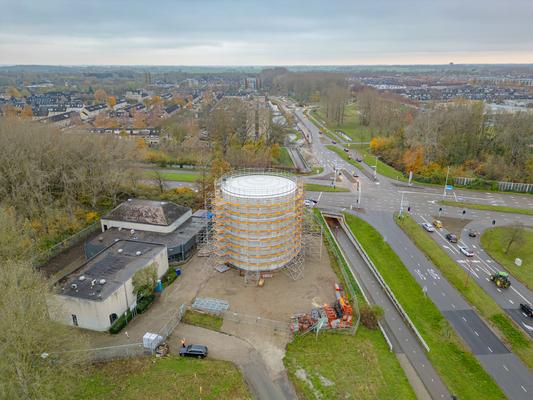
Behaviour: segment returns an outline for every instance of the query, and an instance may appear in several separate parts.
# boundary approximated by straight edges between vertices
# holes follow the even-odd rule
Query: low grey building
[[[210,225],[209,215],[206,213],[199,217],[196,212],[193,216],[191,208],[178,205],[171,202],[135,199],[131,199],[121,204],[101,219],[102,233],[85,244],[85,256],[90,258],[114,242],[120,240],[131,240],[166,245],[168,257],[169,262],[178,262],[186,260],[192,256],[207,233]]]
[[[118,240],[103,249],[62,280],[56,286],[57,292],[47,300],[50,317],[54,320],[65,324],[97,331],[107,331],[118,318],[129,310],[133,310],[137,304],[137,297],[134,292],[132,280],[135,273],[147,267],[154,266],[160,279],[168,270],[168,262],[166,245],[130,240]]]

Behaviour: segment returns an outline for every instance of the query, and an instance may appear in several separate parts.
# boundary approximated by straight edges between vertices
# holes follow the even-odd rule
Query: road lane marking
[[[476,336],[480,337],[479,336],[478,332],[474,330],[474,332],[476,335]]]
[[[513,287],[511,285],[511,289],[516,293],[524,300],[529,304],[531,305],[531,302],[527,299],[519,292]]]
[[[509,369],[508,368],[504,363],[503,367],[508,373],[509,371]]]
[[[488,346],[487,346],[489,351],[492,353],[493,353],[493,350]]]
[[[467,322],[467,319],[464,317],[461,318],[465,321],[463,322]]]
[[[515,304],[514,303],[510,298],[509,301],[511,304]]]
[[[521,385],[521,387],[523,390],[523,391],[527,393],[527,391],[523,385]]]

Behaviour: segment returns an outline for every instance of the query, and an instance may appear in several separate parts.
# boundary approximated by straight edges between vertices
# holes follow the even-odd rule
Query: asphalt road
[[[364,175],[360,175],[363,191],[362,202],[358,204],[354,193],[316,193],[308,196],[319,200],[319,208],[331,208],[337,211],[362,210],[359,214],[376,228],[381,233],[401,259],[414,277],[475,355],[488,373],[492,375],[495,380],[510,399],[533,399],[533,376],[527,367],[513,354],[502,343],[462,297],[447,281],[394,222],[392,215],[402,207],[405,212],[409,206],[413,215],[430,217],[437,214],[442,207],[441,215],[456,217],[462,216],[462,210],[452,207],[438,206],[437,201],[441,199],[443,194],[439,188],[411,187],[381,176],[378,182],[374,182]],[[344,168],[351,173],[357,170],[333,152],[324,147],[317,129],[302,113],[296,112],[313,137],[312,143],[314,153],[320,163],[331,170],[333,166]],[[528,208],[533,199],[528,196],[516,196],[512,195],[465,191],[454,191],[459,200],[481,202],[499,202],[517,207]],[[498,225],[512,223],[517,217],[510,214],[506,214],[473,210],[468,210],[466,217],[486,224],[496,219]],[[527,302],[533,300],[524,288],[514,288]],[[518,216],[524,224],[533,226],[533,217]],[[474,270],[484,264],[480,261]],[[458,263],[465,268],[467,263]]]
[[[426,356],[425,351],[414,334],[404,321],[401,316],[366,265],[347,235],[338,223],[334,223],[332,231],[348,262],[350,268],[357,278],[363,292],[370,302],[381,306],[384,310],[383,328],[391,341],[394,352],[405,355],[415,370],[432,399],[450,399],[450,394]]]

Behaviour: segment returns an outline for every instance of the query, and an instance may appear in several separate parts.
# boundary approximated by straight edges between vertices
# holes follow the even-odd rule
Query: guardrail
[[[336,218],[340,220],[341,226],[356,249],[373,274],[384,291],[407,324],[412,330],[419,341],[428,353],[431,350],[410,318],[400,303],[396,298],[394,294],[383,278],[362,246],[352,233],[351,231],[345,222],[344,215],[333,213],[329,213],[326,215]]]

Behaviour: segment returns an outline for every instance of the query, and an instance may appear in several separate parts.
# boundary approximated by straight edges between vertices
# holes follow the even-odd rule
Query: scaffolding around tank
[[[259,273],[270,272],[284,268],[295,261],[302,252],[303,182],[297,177],[283,172],[248,170],[230,173],[215,181],[213,206],[214,224],[212,238],[214,246],[213,251],[221,262],[246,272]]]

